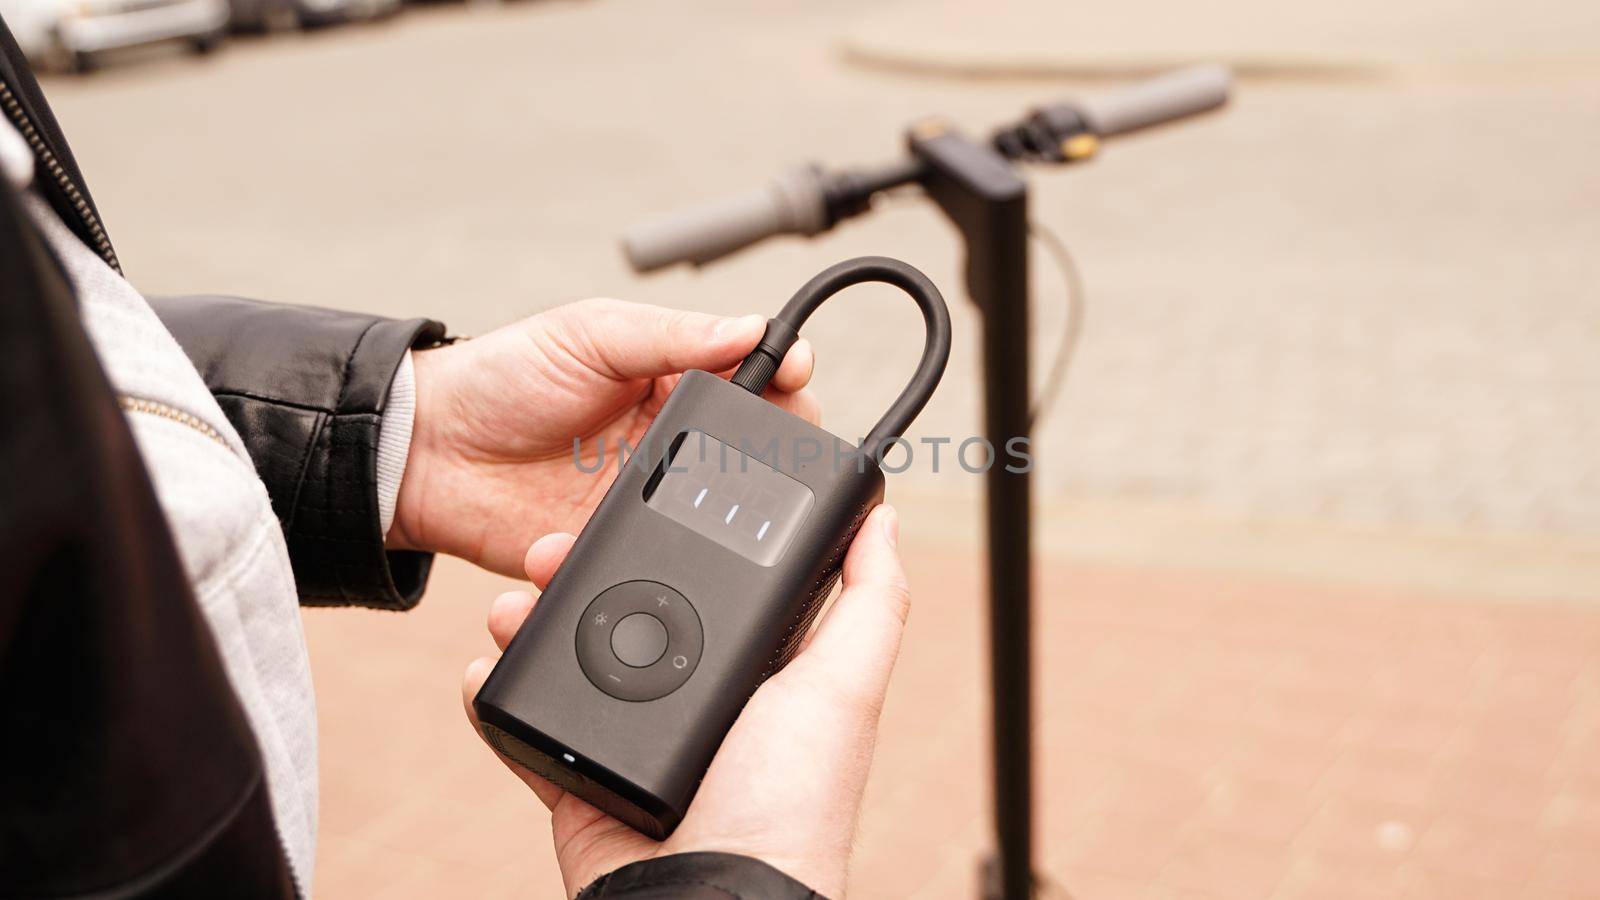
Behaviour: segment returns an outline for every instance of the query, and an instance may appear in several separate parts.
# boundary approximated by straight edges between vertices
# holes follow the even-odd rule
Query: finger
[[[755,315],[733,318],[612,300],[592,300],[560,308],[549,325],[564,332],[559,346],[590,367],[617,380],[656,377],[696,369],[718,371],[735,365],[756,346],[765,329],[765,318]]]
[[[573,545],[576,539],[572,534],[559,532],[543,536],[534,542],[525,555],[524,566],[525,574],[541,592],[546,588]]]
[[[815,361],[813,346],[804,338],[800,338],[789,350],[770,382],[770,386],[784,392],[797,392],[804,388],[809,382],[814,371]]]
[[[800,667],[800,677],[819,678],[837,689],[846,703],[854,703],[862,713],[875,719],[885,693],[909,611],[910,596],[904,572],[897,554],[898,515],[890,506],[880,505],[866,520],[850,547],[842,572],[843,589],[823,619],[805,650],[799,654],[791,668]]]
[[[504,651],[532,609],[536,601],[532,593],[527,591],[514,591],[499,595],[492,603],[488,616],[488,628],[493,639],[500,650]]]
[[[493,658],[485,657],[473,661],[467,668],[462,681],[462,696],[465,712],[474,729],[483,738],[482,728],[472,702],[496,663]],[[512,761],[495,749],[496,755],[530,788],[547,808],[553,809],[564,793],[560,788]]]
[[[820,424],[821,416],[820,406],[814,394],[808,390],[803,390],[793,393],[786,393],[769,388],[762,396],[770,402],[815,425]]]

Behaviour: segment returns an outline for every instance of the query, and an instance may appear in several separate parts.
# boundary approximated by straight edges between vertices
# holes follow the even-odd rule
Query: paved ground
[[[905,256],[950,287],[959,336],[948,378],[917,433],[969,435],[977,426],[974,316],[957,297],[960,267],[951,230],[911,199],[814,242],[775,242],[705,271],[632,277],[612,241],[635,216],[762,179],[787,162],[877,160],[895,152],[899,125],[934,110],[979,130],[1051,95],[1107,87],[1104,75],[1184,55],[1231,58],[1251,74],[1225,116],[1114,145],[1091,167],[1035,174],[1035,217],[1060,232],[1080,259],[1092,304],[1081,358],[1040,439],[1042,864],[1074,897],[1600,897],[1600,455],[1600,321],[1597,317],[1600,97],[1593,3],[1342,4],[1325,12],[1240,0],[1219,7],[1143,2],[1084,9],[1032,0],[983,5],[983,17],[941,0],[913,3],[596,0],[414,9],[392,24],[237,44],[213,60],[164,57],[48,85],[134,281],[149,292],[208,290],[443,318],[466,334],[582,295],[607,294],[720,311],[768,310],[823,264],[865,251]],[[500,581],[445,563],[423,608],[405,618],[318,609],[307,613],[323,724],[324,812],[318,887],[323,896],[543,896],[552,882],[543,815],[462,726],[455,689],[461,665],[488,647],[480,619]],[[917,467],[895,483],[918,605],[889,706],[856,861],[857,896],[971,896],[974,860],[986,842],[977,478]],[[913,318],[897,298],[864,290],[852,309],[827,308],[810,327],[830,426],[863,431],[891,393],[858,388],[914,361]],[[1035,334],[1046,354],[1059,322],[1054,273],[1038,271]]]
[[[1522,608],[1414,591],[1358,589],[1206,572],[1050,563],[1044,566],[1039,645],[1040,862],[1050,878],[1080,900],[1135,898],[1475,898],[1559,900],[1600,895],[1600,613],[1563,607]],[[322,727],[324,800],[318,886],[330,897],[548,896],[554,878],[543,809],[481,748],[464,723],[454,680],[465,661],[490,649],[480,619],[499,582],[456,564],[442,568],[427,603],[406,617],[309,610]],[[987,843],[979,574],[969,554],[909,529],[905,537],[917,602],[888,704],[855,861],[852,892],[861,897],[971,898],[977,860]]]

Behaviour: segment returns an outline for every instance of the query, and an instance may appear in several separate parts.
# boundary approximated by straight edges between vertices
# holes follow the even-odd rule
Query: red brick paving
[[[1139,570],[1055,563],[1042,566],[1038,643],[1039,860],[1050,881],[1074,898],[1537,898],[1600,897],[1600,608],[1504,603],[1200,572]],[[307,613],[323,722],[323,816],[317,887],[324,896],[552,896],[556,890],[543,811],[478,745],[461,721],[455,685],[462,664],[488,647],[480,616],[500,581],[446,563],[424,607],[406,617],[319,609]],[[986,734],[978,560],[920,552],[908,541],[916,607],[890,699],[854,864],[853,889],[857,897],[971,897],[987,833]]]

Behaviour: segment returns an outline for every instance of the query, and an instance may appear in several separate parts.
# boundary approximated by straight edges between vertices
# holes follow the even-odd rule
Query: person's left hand
[[[549,807],[557,860],[569,898],[605,873],[636,861],[677,853],[715,851],[753,857],[774,866],[826,897],[844,897],[847,867],[888,686],[912,600],[897,550],[899,519],[894,509],[879,505],[859,528],[842,565],[841,590],[791,663],[759,685],[722,742],[682,822],[665,842],[654,841],[501,755],[500,759]],[[498,648],[506,648],[537,602],[530,591],[514,591],[497,597],[489,611],[488,628]],[[526,554],[526,575],[539,590],[546,588],[574,544],[573,534],[553,534],[540,539]],[[482,736],[473,701],[498,659],[485,656],[468,665],[461,692],[468,718]]]
[[[450,553],[505,575],[521,576],[524,551],[539,535],[580,530],[618,472],[619,441],[635,447],[683,372],[693,368],[728,374],[756,345],[764,331],[764,317],[727,318],[599,298],[562,306],[469,341],[414,354],[417,396],[412,442],[387,543],[391,549],[418,549]],[[802,339],[790,350],[767,391],[767,399],[815,423],[820,415],[815,399],[804,391],[814,364],[810,345]],[[583,472],[576,464],[573,439],[581,439],[584,465],[589,469],[603,439],[606,462],[597,472]]]

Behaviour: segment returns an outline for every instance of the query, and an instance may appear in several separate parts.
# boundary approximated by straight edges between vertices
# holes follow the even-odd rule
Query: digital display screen
[[[762,566],[770,566],[778,561],[815,503],[811,489],[757,459],[700,431],[689,431],[678,436],[646,489],[645,504],[679,523]]]

